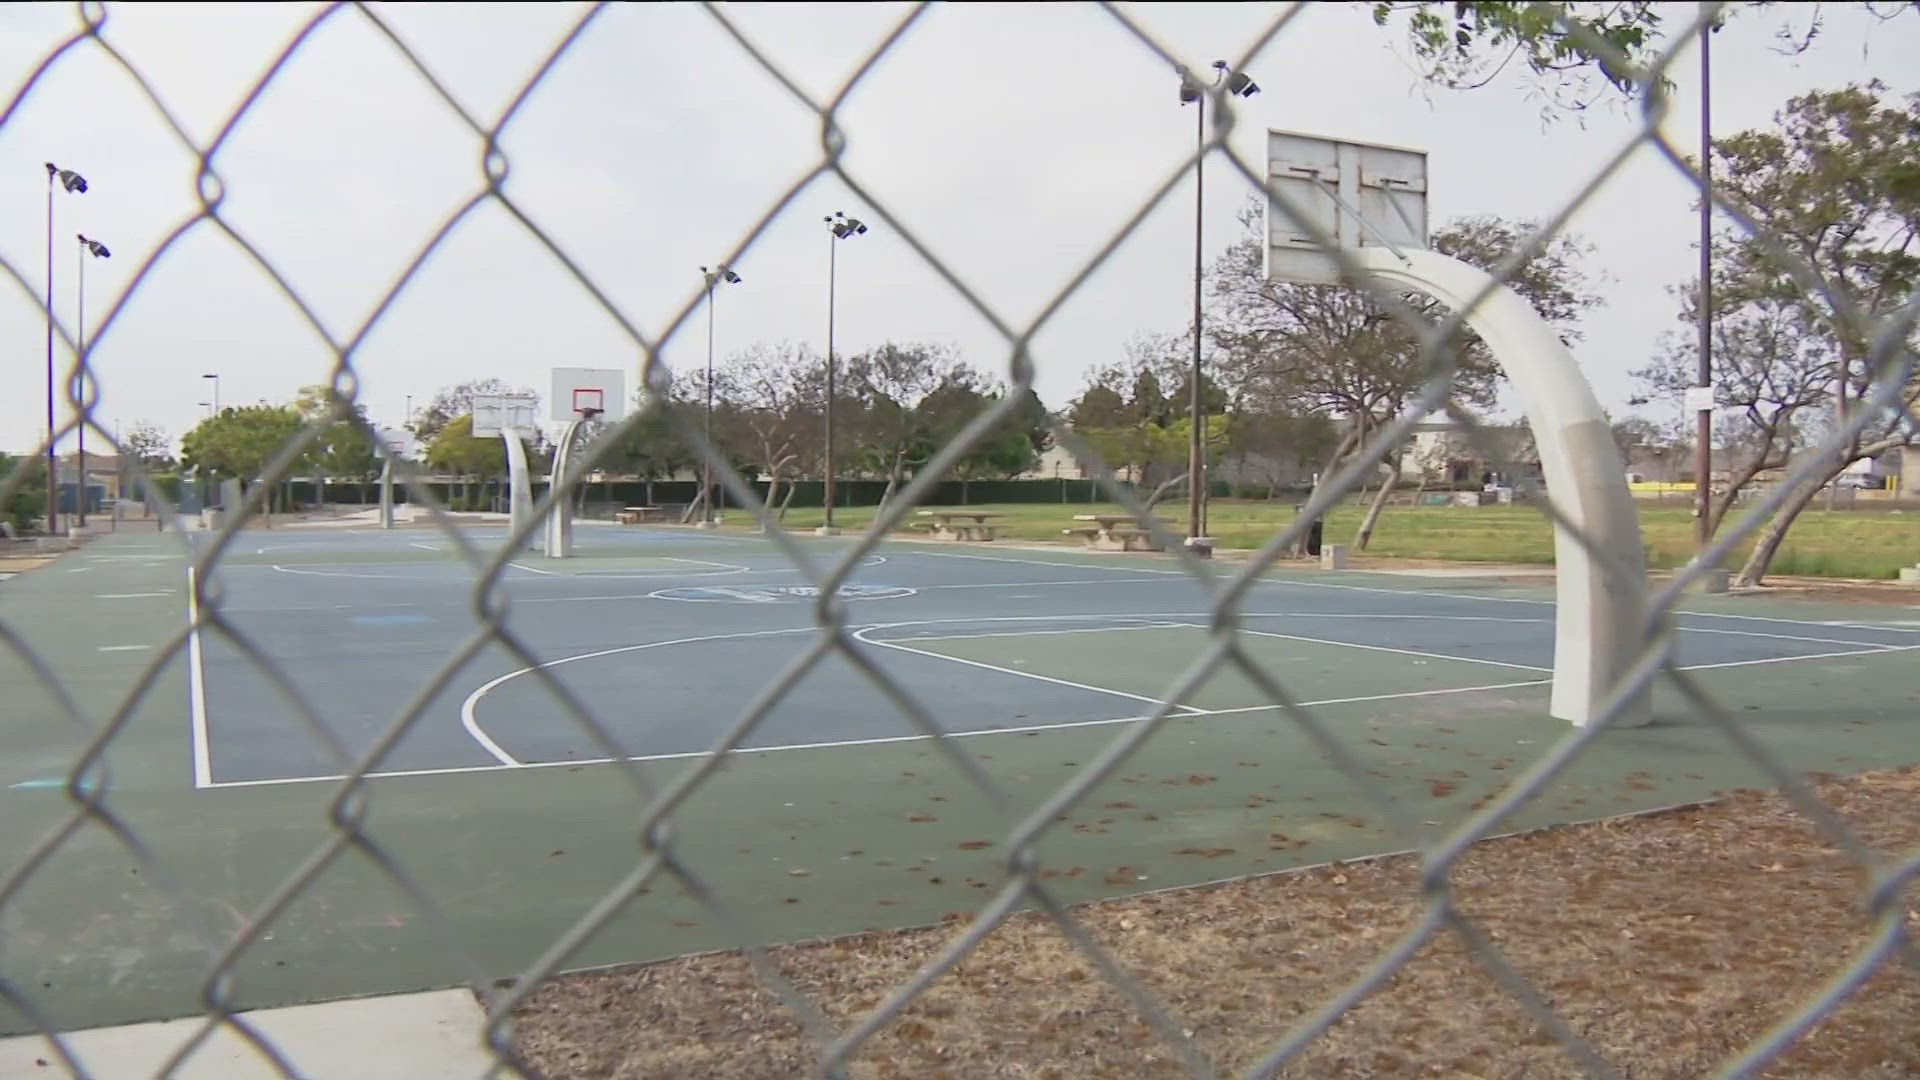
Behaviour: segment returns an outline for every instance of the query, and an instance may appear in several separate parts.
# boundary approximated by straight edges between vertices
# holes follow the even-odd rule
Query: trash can
[[[1324,519],[1316,519],[1310,525],[1304,538],[1305,554],[1309,556],[1316,557],[1321,554],[1324,530]],[[1296,518],[1305,510],[1305,504],[1295,504],[1294,511]]]

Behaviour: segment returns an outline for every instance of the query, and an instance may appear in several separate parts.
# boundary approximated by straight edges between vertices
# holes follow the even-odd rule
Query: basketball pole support
[[[509,474],[509,505],[510,529],[515,536],[533,516],[529,470],[525,447],[519,432],[508,426],[501,429],[500,436],[505,444]],[[523,546],[531,547],[533,542],[530,538],[523,541]]]
[[[571,499],[561,492],[561,480],[568,475],[578,430],[583,420],[568,421],[562,430],[551,467],[548,492],[553,504],[545,525],[545,553],[548,558],[570,558],[573,527],[571,512]]]
[[[1593,724],[1646,636],[1645,557],[1636,509],[1608,419],[1573,356],[1537,311],[1515,292],[1473,265],[1426,249],[1391,250],[1370,245],[1348,251],[1369,275],[1387,284],[1424,292],[1456,311],[1466,311],[1466,321],[1485,342],[1520,395],[1536,443],[1548,495],[1565,522],[1555,533],[1556,625],[1550,715],[1581,727]],[[1645,688],[1611,719],[1612,727],[1632,727],[1651,723],[1650,691]],[[1615,568],[1611,573],[1568,530],[1584,534]]]
[[[380,480],[379,515],[379,527],[385,531],[395,528],[393,494],[392,490],[394,463],[392,453],[382,454],[382,468]]]

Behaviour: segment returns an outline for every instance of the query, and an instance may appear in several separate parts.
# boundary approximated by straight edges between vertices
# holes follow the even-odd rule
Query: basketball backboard
[[[1315,228],[1344,248],[1379,247],[1422,249],[1428,247],[1427,158],[1425,151],[1269,129],[1267,177],[1269,186],[1292,202]],[[1266,201],[1265,277],[1272,280],[1311,284],[1339,284],[1339,269],[1310,236],[1270,194]]]
[[[389,428],[378,431],[378,443],[376,447],[376,457],[404,459],[413,455],[416,450],[416,441],[411,433],[404,429]]]
[[[625,417],[627,410],[624,373],[621,369],[569,368],[553,368],[550,404],[550,419],[563,422],[587,419],[603,422],[617,422]]]
[[[538,398],[530,395],[477,396],[473,402],[473,436],[482,438],[499,436],[504,431],[512,431],[524,439],[530,439],[537,433]]]

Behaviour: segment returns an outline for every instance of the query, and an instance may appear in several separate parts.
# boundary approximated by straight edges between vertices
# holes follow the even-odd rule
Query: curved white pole
[[[545,554],[551,558],[565,558],[570,556],[572,535],[571,501],[561,490],[561,481],[568,473],[576,435],[581,422],[576,420],[567,423],[562,430],[550,470],[548,493],[554,504],[546,522]]]
[[[1548,497],[1570,526],[1591,539],[1618,567],[1610,574],[1567,530],[1556,527],[1556,636],[1550,715],[1581,726],[1590,724],[1624,672],[1643,633],[1646,596],[1642,540],[1624,466],[1607,419],[1572,355],[1540,315],[1519,295],[1477,267],[1429,250],[1405,250],[1399,255],[1380,247],[1362,247],[1351,252],[1365,269],[1384,282],[1426,293],[1458,312],[1481,296],[1465,320],[1486,343],[1522,398],[1539,453]],[[1649,695],[1645,690],[1611,721],[1615,726],[1638,726],[1651,720]]]
[[[518,433],[510,428],[502,427],[501,436],[506,448],[509,476],[509,491],[510,529],[516,532],[532,517],[532,505],[529,470],[525,447]],[[522,542],[527,546],[531,546],[531,539]]]

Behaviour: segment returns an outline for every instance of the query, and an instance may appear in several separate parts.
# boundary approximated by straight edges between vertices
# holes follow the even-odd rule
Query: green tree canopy
[[[225,408],[218,414],[204,420],[183,437],[181,459],[184,466],[250,482],[257,479],[284,447],[300,435],[303,425],[300,415],[291,406],[262,404]]]

